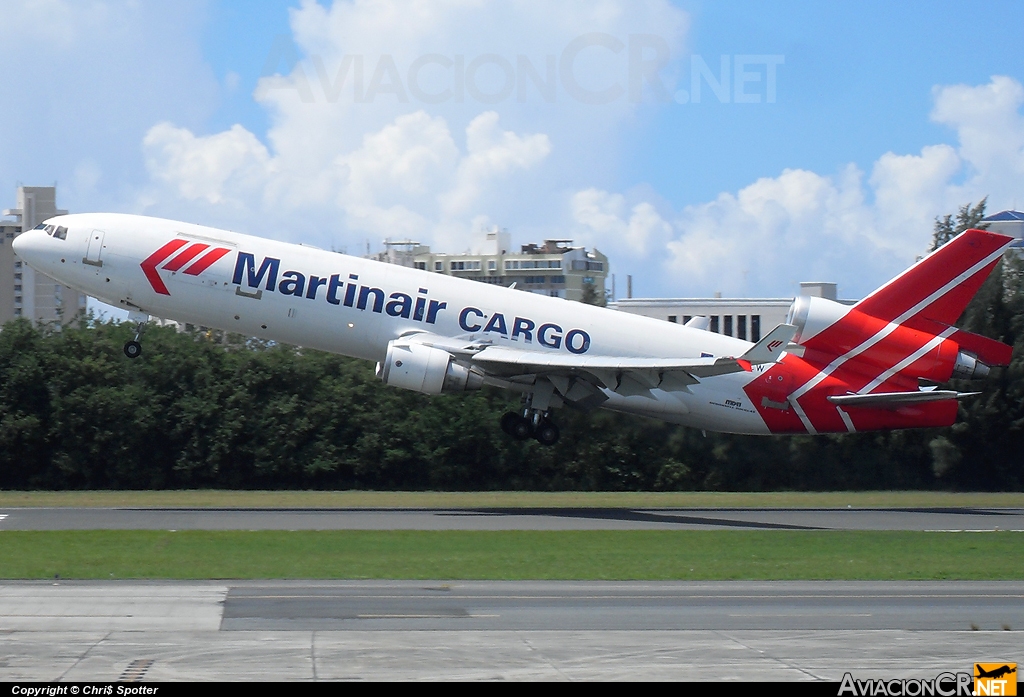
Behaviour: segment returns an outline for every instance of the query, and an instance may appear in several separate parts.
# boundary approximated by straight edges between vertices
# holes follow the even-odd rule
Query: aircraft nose
[[[38,267],[45,264],[48,256],[46,243],[51,241],[43,230],[29,230],[17,236],[12,243],[13,250],[18,257],[33,267]]]

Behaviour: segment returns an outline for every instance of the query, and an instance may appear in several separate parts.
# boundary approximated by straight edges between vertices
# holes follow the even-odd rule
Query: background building
[[[1024,212],[1006,210],[983,218],[982,222],[987,224],[986,229],[1015,237],[1015,241],[1009,247],[1019,255],[1024,255]]]
[[[582,300],[587,286],[592,288],[596,298],[604,298],[606,280],[608,276],[608,258],[599,251],[572,245],[572,240],[545,240],[542,245],[530,244],[522,245],[518,251],[513,251],[509,231],[494,228],[485,232],[485,239],[479,251],[456,254],[432,252],[429,247],[410,240],[396,242],[385,241],[385,251],[371,257],[382,261],[487,283],[508,286],[515,283],[517,289],[577,301]]]
[[[709,317],[709,331],[756,342],[777,325],[784,322],[794,298],[716,298],[629,298],[609,303],[610,308],[672,322],[685,323],[694,317],[700,316]],[[853,300],[837,300],[837,284],[828,282],[801,282],[800,295],[816,296],[852,305]]]
[[[75,320],[85,312],[87,297],[58,283],[49,277],[39,273],[20,261],[14,253],[11,242],[24,230],[29,230],[39,223],[54,216],[68,213],[56,207],[56,187],[18,187],[16,191],[16,208],[3,210],[3,214],[15,219],[0,221],[0,325],[14,318],[25,317],[37,324],[63,325]]]

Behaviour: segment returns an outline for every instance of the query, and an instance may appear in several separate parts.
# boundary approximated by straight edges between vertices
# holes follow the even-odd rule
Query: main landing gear
[[[559,440],[560,432],[552,417],[552,408],[562,404],[561,400],[556,398],[554,387],[550,380],[541,377],[534,384],[532,391],[523,393],[522,406],[518,412],[510,411],[501,416],[500,424],[503,431],[518,440],[533,438],[543,445],[552,446]]]
[[[559,439],[560,432],[557,426],[550,418],[550,412],[543,413],[527,408],[526,413],[506,412],[501,418],[500,423],[503,431],[518,440],[526,440],[532,437],[543,445],[548,446],[554,445]]]

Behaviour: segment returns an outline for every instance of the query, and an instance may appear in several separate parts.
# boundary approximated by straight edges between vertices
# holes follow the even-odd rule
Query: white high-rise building
[[[61,326],[76,320],[85,312],[87,299],[85,295],[60,284],[23,263],[14,253],[11,242],[23,231],[31,229],[44,220],[67,212],[56,207],[56,187],[18,187],[16,193],[16,208],[3,210],[3,214],[14,220],[0,220],[0,325],[16,318],[25,317],[37,324]]]
[[[369,257],[382,261],[491,284],[508,286],[514,284],[520,290],[577,301],[584,299],[588,286],[594,298],[605,299],[605,286],[609,271],[608,258],[598,250],[575,246],[567,239],[548,239],[542,245],[533,244],[521,245],[519,251],[512,248],[510,233],[506,230],[495,227],[484,231],[483,239],[477,241],[478,249],[462,253],[432,252],[430,247],[411,240],[385,242],[386,251]]]

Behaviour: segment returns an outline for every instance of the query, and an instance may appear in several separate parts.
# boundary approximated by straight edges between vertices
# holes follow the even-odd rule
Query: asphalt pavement
[[[716,509],[712,508],[662,509],[568,508],[392,509],[244,509],[62,508],[0,508],[0,530],[73,530],[96,529],[201,530],[634,530],[650,529],[705,530],[711,529],[764,530],[933,530],[980,531],[1007,530],[1024,531],[1024,509]]]

